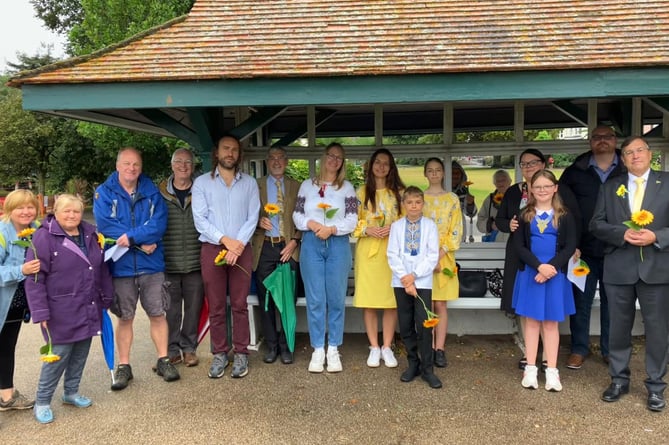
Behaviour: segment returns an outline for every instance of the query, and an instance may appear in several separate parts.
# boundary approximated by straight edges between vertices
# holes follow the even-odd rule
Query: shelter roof
[[[35,71],[21,74],[11,80],[11,85],[36,84],[202,80],[266,78],[366,76],[473,72],[607,69],[669,65],[669,0],[635,0],[623,2],[616,0],[387,0],[198,0],[188,15],[114,46],[88,56],[69,60]]]

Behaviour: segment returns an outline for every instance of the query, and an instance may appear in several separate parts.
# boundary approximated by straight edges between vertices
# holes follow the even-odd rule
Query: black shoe
[[[609,387],[605,390],[601,397],[602,400],[608,402],[615,402],[619,400],[621,396],[629,392],[629,385],[625,385],[613,383],[611,383]]]
[[[520,370],[524,370],[527,364],[527,359],[526,357],[522,357],[519,361],[518,363],[518,367]]]
[[[284,364],[292,364],[293,362],[293,353],[292,353],[288,350],[282,350],[280,353],[281,362]]]
[[[421,376],[422,379],[427,382],[430,387],[430,388],[437,389],[442,388],[442,383],[438,377],[433,373],[423,373]]]
[[[434,351],[434,364],[436,367],[443,368],[447,367],[448,363],[446,358],[445,351],[440,349],[438,349]]]
[[[131,367],[129,364],[120,364],[116,370],[114,374],[113,382],[111,386],[111,390],[121,390],[125,389],[133,378]]]
[[[541,365],[541,372],[544,373],[545,373],[548,366],[547,360],[542,360]]]
[[[420,374],[419,367],[414,365],[410,365],[401,375],[400,380],[403,382],[410,382],[412,381]]]
[[[263,361],[266,363],[273,363],[277,360],[278,354],[277,349],[275,348],[269,348],[265,355],[264,354]]]
[[[180,379],[180,376],[176,368],[170,361],[169,357],[163,357],[158,359],[156,366],[156,371],[157,375],[163,377],[163,380],[167,382],[175,381]]]
[[[656,412],[660,412],[665,408],[666,404],[665,399],[662,393],[654,392],[649,392],[647,402],[647,408],[652,411]]]

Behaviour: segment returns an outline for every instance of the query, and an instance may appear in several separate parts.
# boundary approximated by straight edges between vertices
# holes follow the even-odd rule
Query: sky
[[[0,74],[7,69],[6,61],[17,62],[16,52],[20,51],[32,55],[36,54],[40,49],[41,42],[53,45],[52,55],[58,57],[64,57],[63,43],[65,39],[51,32],[42,26],[42,22],[36,17],[29,0],[10,0],[4,2],[0,19]]]

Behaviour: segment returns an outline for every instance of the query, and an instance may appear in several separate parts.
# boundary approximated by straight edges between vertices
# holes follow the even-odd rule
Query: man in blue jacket
[[[149,177],[143,174],[141,154],[134,148],[127,147],[120,150],[117,157],[116,172],[112,173],[105,182],[96,189],[94,204],[94,213],[98,231],[108,238],[116,239],[116,246],[130,249],[110,266],[114,282],[115,296],[110,310],[118,317],[116,336],[119,364],[114,376],[112,390],[123,390],[133,377],[130,362],[130,351],[133,338],[133,323],[137,302],[140,301],[150,320],[150,333],[159,357],[154,370],[166,381],[178,380],[180,375],[168,357],[168,325],[166,319],[166,312],[169,301],[164,273],[165,266],[161,239],[166,229],[167,221],[167,210],[161,194]]]

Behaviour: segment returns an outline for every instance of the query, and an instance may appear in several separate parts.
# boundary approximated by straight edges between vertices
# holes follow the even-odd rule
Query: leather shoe
[[[442,383],[438,377],[435,374],[431,373],[422,373],[421,378],[426,382],[427,382],[430,387],[430,388],[437,389],[442,388]]]
[[[602,400],[608,402],[615,402],[619,400],[621,396],[629,392],[629,385],[625,385],[613,383],[611,383],[609,387],[605,390],[601,397]]]
[[[414,365],[411,365],[401,374],[400,379],[403,382],[410,382],[412,381],[420,374],[419,367]]]
[[[652,411],[656,412],[660,412],[665,408],[666,404],[665,399],[662,393],[653,392],[649,392],[647,402],[647,408]]]
[[[566,367],[573,370],[577,370],[581,368],[585,359],[585,356],[578,354],[572,353],[568,358],[566,363]]]
[[[292,364],[293,362],[293,353],[292,353],[288,350],[282,350],[280,353],[280,358],[282,363],[285,364]]]
[[[277,359],[278,355],[277,350],[276,348],[270,348],[266,353],[263,358],[264,363],[274,363]]]
[[[199,364],[199,360],[195,352],[186,352],[185,354],[184,352],[184,357],[183,361],[187,367],[193,367],[198,365]]]

